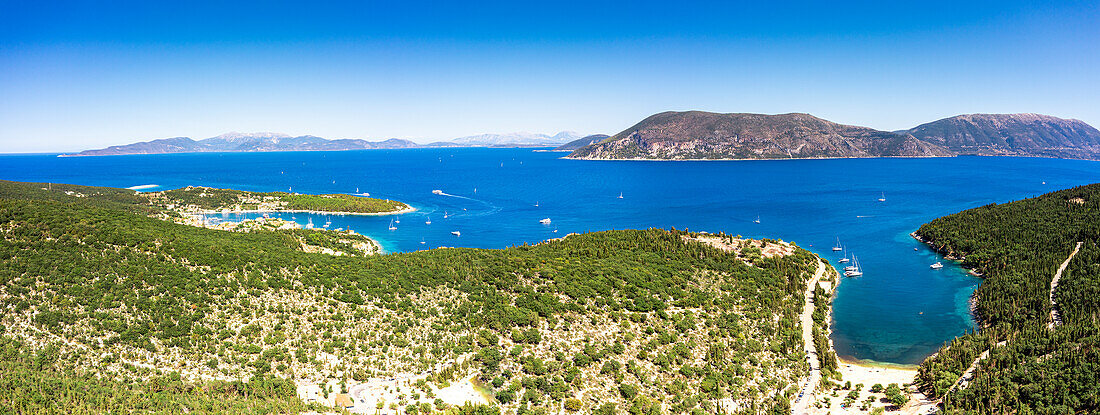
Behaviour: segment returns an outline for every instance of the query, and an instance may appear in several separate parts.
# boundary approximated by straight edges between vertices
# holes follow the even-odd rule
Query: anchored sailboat
[[[855,277],[862,276],[863,274],[857,258],[853,254],[853,265],[845,268],[846,272],[843,274],[847,277]],[[848,269],[851,268],[851,270]]]
[[[843,249],[843,248],[840,243],[839,238],[838,236],[836,245],[832,248],[832,251],[842,251]]]

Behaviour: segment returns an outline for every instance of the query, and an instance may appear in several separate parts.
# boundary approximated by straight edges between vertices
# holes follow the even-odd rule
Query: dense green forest
[[[188,187],[179,189],[145,194],[162,205],[172,205],[180,207],[192,207],[204,210],[234,209],[249,210],[265,209],[270,210],[289,210],[358,213],[379,213],[400,211],[410,207],[405,204],[397,201],[355,196],[344,194],[332,194],[314,195],[280,192],[251,192],[228,189],[219,189],[204,187]]]
[[[985,278],[976,292],[975,314],[981,325],[980,331],[955,339],[920,365],[917,383],[932,397],[943,397],[947,412],[955,413],[1098,413],[1100,407],[1100,246],[1100,183],[1050,193],[1037,197],[999,205],[991,204],[938,219],[922,226],[916,234],[940,252],[961,260],[963,265],[981,272]],[[1078,242],[1083,242],[1080,250],[1068,264],[1054,293],[1062,324],[1052,324],[1050,294],[1051,282],[1059,266],[1070,256]],[[966,386],[947,394],[952,385],[984,350],[990,350],[989,357],[981,362],[973,378]]]
[[[338,380],[342,385],[403,373],[430,372],[430,380],[441,386],[470,372],[489,390],[495,406],[507,413],[593,412],[634,414],[714,412],[719,402],[730,402],[746,414],[787,408],[796,380],[808,372],[798,321],[804,287],[817,265],[817,257],[794,246],[790,255],[762,256],[759,247],[780,241],[747,242],[724,235],[712,236],[744,249],[721,250],[695,240],[700,234],[660,229],[598,232],[505,249],[444,249],[375,256],[333,256],[302,251],[302,230],[221,231],[165,222],[163,202],[129,190],[0,181],[0,298],[4,367],[0,374],[0,406],[11,412],[39,412],[66,407],[125,412],[150,408],[245,412],[298,411],[306,405],[287,392],[286,380],[313,381]],[[487,409],[446,408],[415,392],[388,404],[404,412],[441,410],[486,413]]]

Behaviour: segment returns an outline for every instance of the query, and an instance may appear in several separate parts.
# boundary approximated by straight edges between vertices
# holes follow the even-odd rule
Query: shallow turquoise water
[[[259,191],[288,190],[305,193],[362,192],[412,203],[419,211],[401,216],[396,231],[388,231],[391,217],[313,215],[316,226],[330,219],[332,228],[350,228],[379,240],[387,251],[408,251],[443,246],[498,248],[563,236],[570,232],[653,227],[701,230],[789,240],[832,260],[838,257],[830,249],[838,237],[860,260],[866,274],[860,278],[844,279],[834,304],[834,341],[840,354],[854,358],[906,364],[918,362],[946,341],[974,327],[966,302],[979,281],[949,263],[941,271],[927,267],[939,258],[907,235],[930,219],[987,203],[1009,201],[1067,187],[1100,181],[1100,162],[1018,158],[965,157],[934,159],[862,159],[690,162],[629,162],[561,160],[563,153],[537,152],[527,149],[416,149],[334,152],[240,153],[57,158],[51,155],[0,155],[0,179],[124,187],[155,184],[154,190],[200,185]],[[282,214],[304,223],[310,215]],[[544,217],[553,220],[549,226],[538,223]],[[887,202],[876,201],[884,191]],[[437,188],[448,195],[431,194]]]

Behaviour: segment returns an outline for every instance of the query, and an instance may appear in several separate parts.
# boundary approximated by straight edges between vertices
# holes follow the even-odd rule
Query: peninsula
[[[168,412],[275,412],[330,411],[335,406],[362,413],[408,414],[441,411],[468,414],[568,411],[581,413],[735,411],[756,407],[787,412],[801,379],[809,376],[801,325],[806,290],[822,267],[819,258],[791,243],[657,229],[597,232],[505,249],[440,249],[388,255],[328,255],[304,248],[296,230],[255,227],[245,232],[225,232],[173,223],[164,201],[216,207],[240,204],[240,195],[205,204],[212,194],[236,194],[195,188],[176,194],[147,195],[124,189],[38,183],[0,182],[0,298],[6,310],[0,335],[0,406],[4,411],[51,412],[139,411],[153,407]],[[31,395],[27,387],[50,384]]]
[[[399,201],[344,194],[328,194],[314,195],[284,192],[252,192],[204,187],[189,186],[184,188],[159,192],[142,193],[154,204],[184,213],[258,212],[312,212],[345,215],[387,215],[414,212],[415,208]]]

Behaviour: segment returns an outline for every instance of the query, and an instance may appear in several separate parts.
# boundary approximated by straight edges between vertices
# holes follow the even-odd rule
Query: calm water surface
[[[387,229],[392,217],[312,216],[315,225],[331,220],[333,228],[349,228],[379,240],[387,251],[412,251],[442,246],[497,248],[562,236],[571,232],[654,227],[729,233],[788,240],[834,261],[839,256],[830,251],[837,239],[861,260],[865,276],[845,280],[839,287],[834,307],[834,342],[841,356],[902,364],[917,363],[947,340],[974,328],[966,302],[979,281],[950,264],[938,271],[928,267],[940,258],[907,235],[930,219],[987,203],[1010,201],[1068,187],[1100,181],[1100,162],[1018,158],[965,157],[934,159],[868,159],[684,162],[578,161],[559,159],[564,153],[536,152],[529,149],[415,149],[336,152],[234,153],[59,158],[51,155],[0,155],[0,179],[124,187],[153,184],[160,190],[199,185],[258,191],[289,190],[306,193],[360,192],[410,203],[420,210],[401,216],[394,232]],[[304,224],[311,215],[294,214],[295,220]],[[543,217],[553,220],[548,226],[538,223]],[[876,201],[885,192],[886,202]],[[447,194],[433,195],[434,188]]]

